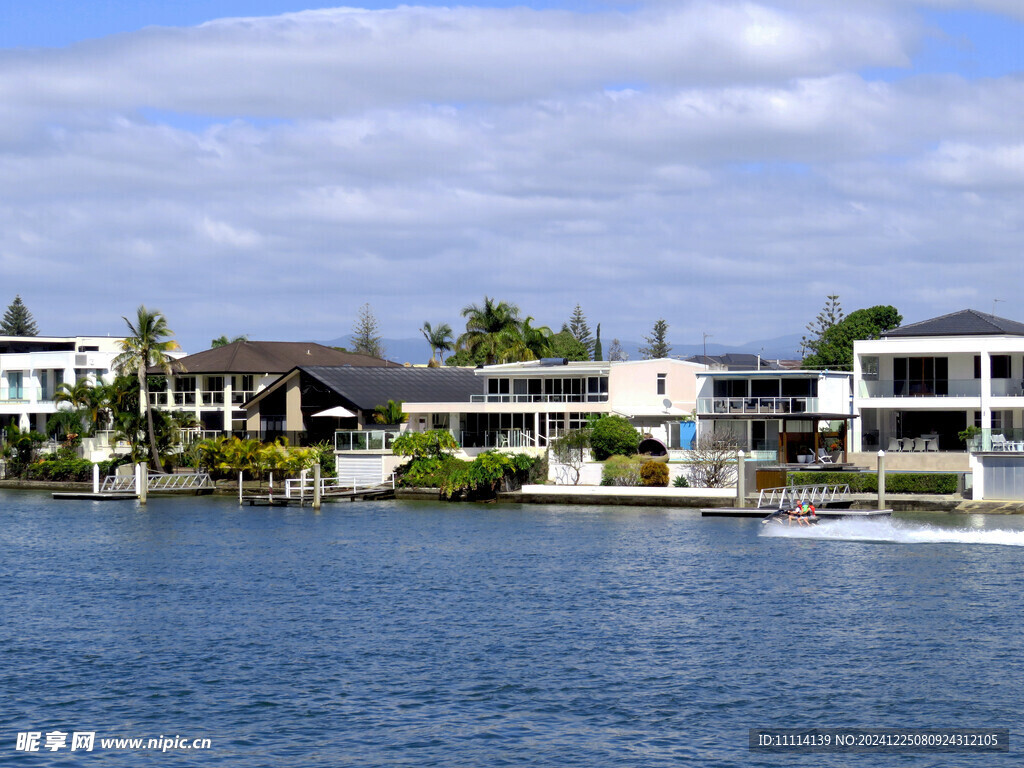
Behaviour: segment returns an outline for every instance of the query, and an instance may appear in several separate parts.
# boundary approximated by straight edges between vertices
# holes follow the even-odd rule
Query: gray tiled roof
[[[343,352],[320,344],[302,342],[252,341],[238,341],[181,358],[172,366],[175,373],[201,374],[242,373],[284,373],[298,366],[316,365],[386,366],[395,364],[379,358],[361,354]]]
[[[1024,324],[971,309],[967,309],[904,326],[882,333],[883,338],[931,336],[956,336],[1001,335],[1024,336]]]
[[[404,402],[469,402],[471,395],[483,393],[483,383],[470,368],[415,368],[395,367],[301,366],[300,370],[318,380],[361,410],[370,410],[388,400]]]

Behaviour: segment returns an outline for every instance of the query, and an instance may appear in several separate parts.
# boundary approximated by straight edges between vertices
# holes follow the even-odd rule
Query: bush
[[[685,488],[689,487],[689,483],[685,475],[681,474],[675,478],[673,482],[673,486],[677,488]]]
[[[647,461],[641,465],[640,475],[642,484],[647,487],[667,487],[670,473],[666,463],[654,461]]]
[[[632,456],[637,453],[640,440],[639,434],[626,418],[619,416],[604,416],[597,420],[591,434],[591,447],[597,461],[603,461],[612,456]]]
[[[57,482],[92,482],[93,463],[85,459],[63,457],[53,454],[27,466],[25,477],[30,480]],[[99,462],[100,476],[104,477],[112,472],[115,467],[127,461],[121,460]]]
[[[621,456],[612,456],[605,461],[602,471],[601,486],[640,486],[642,481],[640,473],[643,460],[631,457]]]
[[[960,477],[955,473],[932,473],[886,472],[886,493],[953,494],[957,492]],[[790,485],[807,485],[822,484],[849,485],[851,493],[878,493],[877,472],[793,472],[788,475]]]
[[[399,469],[398,483],[403,486],[437,488],[447,499],[464,498],[468,500],[493,499],[499,490],[507,491],[518,490],[524,483],[536,482],[547,475],[546,458],[521,453],[513,454],[488,451],[480,454],[472,463],[452,456],[425,456],[413,459]]]

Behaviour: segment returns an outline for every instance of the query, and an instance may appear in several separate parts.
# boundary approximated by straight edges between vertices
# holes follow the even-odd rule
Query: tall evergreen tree
[[[667,331],[669,326],[664,319],[659,318],[654,325],[651,336],[645,336],[644,339],[647,343],[647,346],[641,347],[639,351],[643,359],[658,359],[667,358],[672,349],[667,340]]]
[[[595,340],[588,325],[586,317],[578,303],[574,309],[568,324],[568,329],[575,339],[581,343],[588,351],[588,355],[592,355]]]
[[[7,309],[0,324],[0,335],[13,336],[38,336],[38,331],[31,314],[22,301],[19,294],[16,297]]]
[[[845,315],[841,306],[838,295],[828,295],[824,306],[813,321],[806,326],[811,335],[802,337],[801,342],[802,357],[817,355],[819,342],[828,330],[842,321]]]
[[[601,342],[601,332],[600,334],[601,327],[599,322],[596,328],[596,335],[593,348],[593,354],[592,356],[594,361],[603,361],[603,350]]]
[[[385,349],[382,343],[382,337],[379,332],[379,324],[373,313],[370,303],[364,303],[360,308],[356,322],[354,326],[351,340],[354,352],[380,358],[384,357]]]

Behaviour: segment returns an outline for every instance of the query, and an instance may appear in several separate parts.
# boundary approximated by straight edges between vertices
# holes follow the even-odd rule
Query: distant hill
[[[707,355],[719,355],[729,353],[739,353],[760,354],[766,359],[799,359],[799,352],[801,335],[794,334],[767,339],[751,341],[740,345],[727,345],[709,342],[707,346]],[[385,357],[389,360],[400,363],[424,364],[429,361],[430,351],[424,338],[386,339],[381,341],[385,348]],[[704,344],[672,344],[672,356],[684,358],[704,354]],[[639,348],[645,345],[642,341],[619,340],[629,360],[640,360]],[[333,340],[316,342],[329,346],[351,348],[351,336],[344,336]],[[602,342],[606,355],[611,342],[611,338],[603,338]]]

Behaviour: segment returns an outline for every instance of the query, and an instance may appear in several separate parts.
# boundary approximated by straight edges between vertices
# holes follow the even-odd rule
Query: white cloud
[[[194,29],[151,29],[54,51],[6,52],[0,59],[0,263],[47,332],[73,332],[94,321],[97,302],[110,309],[110,331],[141,301],[161,308],[191,350],[224,332],[281,338],[330,338],[349,332],[359,305],[373,303],[387,335],[412,336],[423,321],[458,323],[458,309],[486,294],[517,302],[541,322],[558,327],[578,301],[609,338],[637,339],[664,314],[679,345],[712,331],[720,343],[800,331],[827,292],[839,291],[847,308],[893,302],[911,316],[960,308],[955,302],[989,293],[1017,273],[1018,233],[1024,225],[1019,127],[1024,117],[1024,82],[1017,78],[910,77],[895,83],[868,82],[857,73],[865,66],[903,66],[925,27],[902,6],[864,3],[822,10],[818,2],[654,4],[631,13],[407,8],[383,12],[340,10],[214,22]],[[962,268],[982,252],[991,270]],[[969,282],[974,295],[946,290]]]

